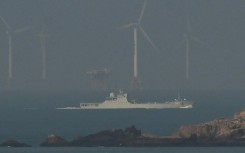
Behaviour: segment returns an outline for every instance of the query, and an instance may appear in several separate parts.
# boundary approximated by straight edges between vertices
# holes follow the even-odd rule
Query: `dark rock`
[[[72,141],[71,144],[74,146],[115,146],[113,147],[120,146],[127,146],[132,143],[129,143],[133,141],[134,141],[141,136],[141,131],[136,129],[133,125],[132,127],[126,128],[125,130],[119,129],[112,129],[99,132],[98,133],[89,135],[84,137],[80,137]]]
[[[133,126],[126,128],[125,130],[121,129],[115,129],[105,130],[97,133],[82,137],[79,137],[70,142],[68,142],[59,136],[51,135],[40,145],[43,146],[69,146],[92,147],[102,146],[107,147],[150,147],[183,146],[245,146],[245,110],[235,114],[233,118],[227,119],[222,119],[214,120],[209,122],[195,125],[182,126],[176,134],[171,136],[166,137],[162,137],[142,134],[140,130],[137,129]]]
[[[44,142],[41,143],[40,146],[51,147],[60,147],[69,146],[69,142],[61,137],[53,134],[49,135],[44,141]]]
[[[144,147],[165,146],[175,146],[187,141],[187,139],[178,137],[164,137],[150,136],[142,135],[140,130],[138,130],[133,126],[130,127],[125,129],[126,130],[118,129],[114,129],[102,131],[95,134],[92,134],[84,137],[80,137],[72,141],[71,144],[72,146],[91,147],[96,147],[100,146],[109,147]]]
[[[134,126],[132,126],[130,127],[125,129],[124,133],[125,137],[127,137],[129,139],[134,139],[141,136],[141,131],[136,129]]]
[[[99,132],[98,133],[89,135],[84,137],[80,137],[77,139],[76,139],[71,143],[75,146],[120,146],[122,140],[124,136],[124,131],[121,129],[113,129],[111,130],[107,130]]]
[[[4,142],[0,145],[2,147],[31,147],[31,146],[25,143],[21,143],[15,140],[8,140]]]

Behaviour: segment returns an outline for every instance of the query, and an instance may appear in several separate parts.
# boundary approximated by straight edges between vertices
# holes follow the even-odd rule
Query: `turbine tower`
[[[49,35],[45,33],[43,29],[39,35],[38,35],[40,39],[41,48],[42,56],[42,79],[45,80],[46,80],[46,39],[48,36]]]
[[[133,76],[132,85],[133,89],[140,89],[142,88],[141,83],[140,76],[139,78],[138,63],[138,32],[139,30],[152,46],[154,49],[158,51],[158,49],[151,39],[150,38],[143,28],[142,29],[141,23],[144,13],[146,5],[147,0],[145,0],[143,4],[143,6],[141,10],[140,15],[137,21],[135,22],[130,23],[126,25],[119,27],[121,29],[129,28],[133,27],[134,45],[134,49],[133,68]]]
[[[190,15],[186,14],[186,24],[187,32],[188,33],[184,34],[185,45],[186,49],[186,79],[189,79],[190,74],[189,69],[189,60],[190,46],[190,42],[191,34],[190,36],[191,32],[190,21],[189,16]]]
[[[8,76],[9,80],[12,80],[13,76],[12,63],[12,35],[15,33],[20,33],[25,31],[29,29],[31,27],[20,28],[22,29],[12,30],[12,29],[6,21],[1,15],[0,18],[2,22],[3,22],[6,27],[6,32],[8,39]]]
[[[191,45],[191,41],[195,41],[196,43],[203,44],[209,48],[211,48],[208,44],[202,41],[198,38],[192,35],[191,32],[191,28],[190,19],[188,13],[186,13],[186,34],[185,32],[184,37],[182,41],[181,40],[181,44],[184,43],[185,43],[185,49],[186,53],[185,54],[186,58],[185,65],[186,73],[185,71],[185,76],[187,80],[190,78],[190,57]]]

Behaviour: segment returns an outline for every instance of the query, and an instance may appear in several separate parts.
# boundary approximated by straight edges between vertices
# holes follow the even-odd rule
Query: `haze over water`
[[[155,153],[166,152],[180,153],[203,152],[242,152],[242,148],[229,149],[219,148],[108,148],[57,148],[45,149],[37,147],[47,135],[52,133],[60,135],[69,140],[73,139],[80,135],[85,135],[112,128],[125,128],[132,125],[146,133],[161,135],[169,135],[177,131],[181,125],[202,123],[216,118],[231,117],[235,112],[240,110],[244,107],[245,71],[245,45],[244,41],[245,37],[244,31],[245,23],[245,0],[232,1],[222,0],[148,0],[142,19],[141,25],[160,51],[155,51],[141,33],[138,37],[139,61],[139,75],[142,82],[143,90],[139,93],[129,92],[130,99],[135,99],[141,102],[169,100],[175,98],[180,91],[182,97],[195,101],[193,109],[185,110],[117,110],[95,111],[67,110],[55,110],[56,107],[79,106],[79,102],[96,102],[103,101],[109,92],[92,92],[91,81],[86,73],[91,70],[103,68],[111,69],[111,73],[108,79],[108,91],[116,89],[124,89],[130,91],[133,74],[133,29],[118,29],[118,27],[137,21],[144,1],[140,0],[23,0],[0,0],[0,15],[7,23],[0,21],[0,143],[8,139],[14,139],[31,144],[35,147],[21,150],[17,149],[0,148],[0,152],[53,152],[97,152],[151,152]],[[43,31],[47,34],[46,43],[46,79],[42,80],[42,56],[40,40],[38,36]],[[12,33],[12,49],[13,79],[9,80],[8,75],[8,49],[9,38],[6,30]],[[189,36],[189,79],[186,79],[186,46],[185,41]],[[27,28],[25,32],[15,33],[13,31]]]
[[[8,80],[8,38],[6,32],[7,28],[4,23],[0,21],[0,90],[15,90],[70,91],[85,91],[90,90],[90,80],[86,73],[91,70],[103,68],[108,68],[112,71],[108,81],[109,90],[115,87],[129,89],[133,74],[133,29],[117,29],[121,26],[138,20],[144,0],[138,0],[54,0],[1,0],[0,5],[0,14],[8,24],[12,31],[29,27],[26,31],[12,34],[13,78],[10,84]],[[245,2],[241,0],[232,1],[220,0],[211,1],[207,0],[153,0],[147,2],[141,22],[142,27],[160,51],[156,51],[140,32],[138,38],[139,62],[139,76],[142,81],[143,88],[147,90],[176,90],[180,89],[205,90],[244,90],[245,86],[244,60],[245,56],[243,40],[245,36],[242,32],[245,26],[244,15],[244,9]],[[47,34],[46,43],[46,63],[47,69],[45,82],[42,79],[42,57],[40,40],[38,36],[43,31]],[[186,49],[184,40],[186,35],[201,40],[198,42],[190,37],[189,44],[189,79],[186,81]]]

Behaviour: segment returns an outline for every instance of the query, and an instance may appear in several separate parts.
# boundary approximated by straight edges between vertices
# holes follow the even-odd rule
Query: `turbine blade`
[[[190,57],[190,44],[189,37],[187,36],[185,37],[186,47],[186,78],[188,81],[190,74],[190,59],[189,61]]]
[[[130,27],[133,26],[138,25],[135,23],[129,23],[129,24],[118,27],[118,29],[125,29]]]
[[[8,30],[11,29],[7,22],[6,21],[1,15],[0,18],[4,24],[6,26]]]
[[[148,35],[141,26],[138,26],[141,31],[146,39],[147,39],[154,49],[158,52],[159,52],[159,50],[153,42]]]
[[[139,25],[140,24],[143,17],[146,5],[147,0],[144,0],[144,1],[140,14],[138,21]]]
[[[200,44],[204,45],[210,49],[214,50],[212,49],[214,48],[210,46],[210,45],[203,41],[198,38],[194,37],[195,36],[190,36],[193,40]]]
[[[21,33],[26,31],[30,29],[31,28],[33,27],[27,26],[27,27],[21,28],[14,31],[16,33]]]

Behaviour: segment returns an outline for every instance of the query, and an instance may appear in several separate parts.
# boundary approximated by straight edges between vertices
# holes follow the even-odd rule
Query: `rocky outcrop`
[[[48,136],[40,145],[40,146],[49,147],[60,147],[69,146],[70,143],[68,141],[61,137],[57,135],[52,134]]]
[[[235,114],[233,118],[227,119],[219,119],[205,123],[200,124],[196,125],[182,126],[178,132],[177,135],[182,138],[188,139],[194,142],[194,140],[197,144],[218,145],[216,144],[225,145],[245,145],[245,111],[241,111],[241,112]]]
[[[245,108],[244,110],[234,114],[234,119],[245,118]]]
[[[127,146],[129,145],[136,140],[141,137],[141,131],[136,129],[133,125],[132,127],[126,128],[125,130],[119,129],[114,129],[102,131],[95,134],[92,134],[84,137],[80,137],[72,141],[71,144],[74,146],[115,146],[113,147],[120,146]]]
[[[235,114],[232,118],[226,119],[220,119],[214,120],[209,122],[196,125],[189,125],[180,127],[179,131],[173,135],[164,137],[142,134],[141,131],[132,126],[124,130],[122,129],[112,129],[103,131],[83,137],[79,137],[69,142],[59,136],[53,135],[48,136],[41,146],[48,146],[52,147],[63,146],[69,146],[92,147],[100,146],[111,147],[154,147],[177,146],[245,146],[245,110]]]
[[[0,143],[0,147],[31,147],[31,146],[25,143],[21,143],[15,140],[8,140],[6,141],[1,144]]]
[[[145,147],[150,146],[148,147],[159,146],[173,146],[180,145],[184,140],[183,138],[175,137],[160,137],[154,136],[142,135],[141,131],[137,129],[133,126],[126,128],[125,130],[121,129],[111,129],[102,131],[97,133],[82,137],[82,136],[77,138],[70,142],[68,142],[59,136],[55,135],[51,135],[46,138],[44,142],[40,146],[51,147],[64,146],[85,147],[96,147],[100,146],[109,147]]]

